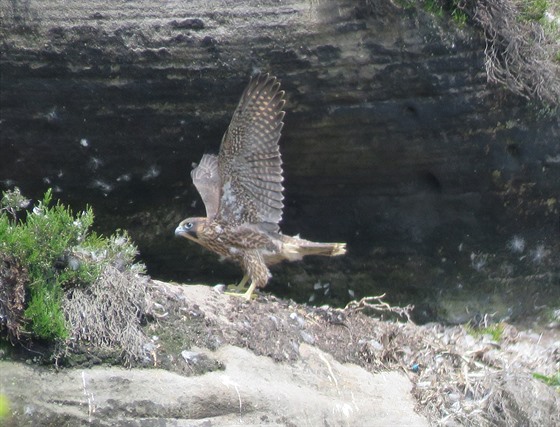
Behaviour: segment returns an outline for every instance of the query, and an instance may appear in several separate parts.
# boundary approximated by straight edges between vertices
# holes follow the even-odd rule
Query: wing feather
[[[278,230],[278,224],[281,219],[283,206],[282,162],[278,143],[283,125],[284,111],[284,92],[280,90],[280,84],[275,77],[266,74],[253,77],[245,90],[233,115],[232,120],[223,138],[218,158],[221,183],[221,193],[217,217],[231,224],[251,223],[256,224],[264,224],[269,228]]]
[[[208,218],[213,218],[216,214],[218,210],[220,198],[220,181],[218,163],[218,156],[209,154],[204,154],[198,166],[192,170],[191,175],[193,182],[201,197],[205,206],[206,212]]]

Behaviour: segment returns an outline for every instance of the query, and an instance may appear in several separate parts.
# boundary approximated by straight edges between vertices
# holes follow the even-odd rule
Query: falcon
[[[237,288],[237,294],[249,300],[255,289],[264,287],[272,276],[268,267],[284,260],[297,261],[308,255],[338,256],[346,253],[346,243],[320,243],[282,234],[279,227],[283,209],[282,161],[278,143],[283,125],[285,99],[278,80],[267,74],[253,76],[242,95],[229,126],[222,139],[218,155],[205,154],[191,173],[192,180],[202,199],[206,210],[206,217],[194,217],[183,220],[176,228],[175,235],[187,238],[216,253],[239,264],[245,273]],[[246,292],[242,293],[249,279],[250,283]]]

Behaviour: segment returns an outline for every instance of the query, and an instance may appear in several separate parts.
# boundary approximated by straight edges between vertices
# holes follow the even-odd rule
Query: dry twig
[[[411,319],[411,313],[414,307],[413,305],[408,305],[404,307],[394,307],[390,305],[382,300],[386,294],[384,294],[377,296],[364,297],[359,301],[354,300],[349,302],[345,307],[344,310],[353,311],[361,311],[365,309],[370,309],[379,312],[390,312],[402,317],[406,317],[407,321],[413,323]]]

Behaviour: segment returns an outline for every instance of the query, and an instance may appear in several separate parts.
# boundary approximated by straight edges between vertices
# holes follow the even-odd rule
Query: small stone
[[[300,335],[304,342],[308,344],[313,345],[315,342],[315,338],[310,334],[305,331],[301,330],[303,331],[300,331]]]
[[[380,351],[383,349],[383,345],[378,341],[373,339],[368,342],[368,346],[372,349],[376,351]]]
[[[185,361],[186,362],[190,364],[195,364],[199,361],[200,357],[200,353],[191,351],[189,351],[185,350],[180,353]]]
[[[226,290],[226,285],[224,284],[218,284],[213,287],[214,291],[215,291],[221,294],[225,292]]]
[[[204,37],[200,43],[201,43],[201,46],[206,47],[214,47],[217,43],[216,39],[210,36],[205,36],[207,37]]]
[[[200,30],[205,28],[205,24],[204,23],[201,19],[197,18],[189,18],[179,21],[174,20],[169,24],[174,28],[183,29]]]
[[[305,320],[296,313],[294,312],[293,311],[290,315],[290,317],[291,319],[296,321],[300,327],[304,327],[305,325]]]
[[[279,322],[277,317],[272,315],[269,315],[268,318],[274,323],[276,331],[277,330],[279,329]]]
[[[145,343],[143,346],[144,351],[148,353],[151,353],[155,351],[156,347],[154,343]]]

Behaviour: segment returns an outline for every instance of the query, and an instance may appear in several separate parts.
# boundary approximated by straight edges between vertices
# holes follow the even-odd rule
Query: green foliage
[[[442,17],[444,16],[444,11],[442,3],[440,0],[425,0],[424,3],[424,9],[429,12],[435,15],[435,16]]]
[[[528,103],[532,108],[533,113],[538,120],[548,120],[557,117],[560,112],[560,105],[553,106],[548,104],[539,103],[535,102]]]
[[[460,8],[459,9],[458,0],[454,0],[453,3],[453,7],[451,11],[451,15],[455,23],[460,27],[461,27],[465,26],[468,20],[468,16],[465,12],[465,11]]]
[[[487,47],[484,51],[486,72],[489,82],[503,85],[512,92],[553,110],[558,107],[560,96],[560,85],[557,78],[556,68],[560,60],[560,25],[557,20],[560,13],[560,2],[548,0],[512,0],[496,1],[460,0],[393,0],[396,4],[406,10],[413,8],[417,10],[421,9],[441,20],[452,19],[454,24],[459,27],[472,26],[481,30],[486,40]]]
[[[555,43],[551,43],[551,60],[555,62],[560,63],[560,22],[557,17],[560,16],[560,9],[554,15],[548,16],[543,16],[539,21],[540,26],[541,26],[546,37],[552,41],[556,41]]]
[[[537,373],[533,373],[533,377],[536,379],[543,381],[544,383],[548,385],[557,388],[559,392],[560,390],[560,371],[559,371],[554,374],[550,376],[549,376]]]
[[[520,9],[520,19],[527,21],[533,21],[537,22],[542,20],[548,8],[548,0],[524,0],[519,3]]]
[[[480,328],[474,327],[469,324],[465,326],[466,332],[475,337],[480,337],[485,335],[489,335],[493,341],[498,342],[500,341],[503,335],[504,329],[504,324],[500,322],[495,324]]]
[[[37,336],[44,339],[67,338],[68,332],[65,323],[64,314],[61,307],[62,290],[56,280],[51,279],[40,282],[36,282],[31,285],[31,298],[25,313],[25,317],[31,321],[32,328],[32,332]]]
[[[468,15],[465,11],[465,4],[460,0],[423,0],[421,4],[424,10],[442,19],[446,15],[451,17],[456,24],[460,27],[465,26],[468,20]]]
[[[17,187],[13,190],[4,192],[0,201],[0,213],[5,212],[11,215],[15,220],[18,211],[25,208],[29,205],[30,201],[23,196]]]
[[[21,196],[16,188],[15,191],[3,193],[0,209],[0,251],[14,256],[27,270],[29,277],[28,291],[29,297],[25,315],[29,331],[39,338],[50,340],[69,336],[61,306],[64,290],[76,286],[88,286],[96,280],[105,266],[111,264],[120,269],[132,266],[137,250],[125,233],[118,233],[108,239],[90,231],[94,218],[91,207],[75,215],[72,210],[58,202],[51,207],[52,193],[49,189],[43,198],[23,220],[17,221],[15,213],[19,205],[21,209]]]
[[[542,28],[545,34],[552,40],[560,40],[560,26],[556,18],[545,17],[547,10],[556,15],[559,13],[554,11],[553,6],[548,0],[522,0],[518,3],[519,11],[518,20],[533,23],[538,23]],[[552,52],[551,59],[556,62],[560,62],[560,51],[557,50]],[[559,47],[557,43],[555,47]]]

